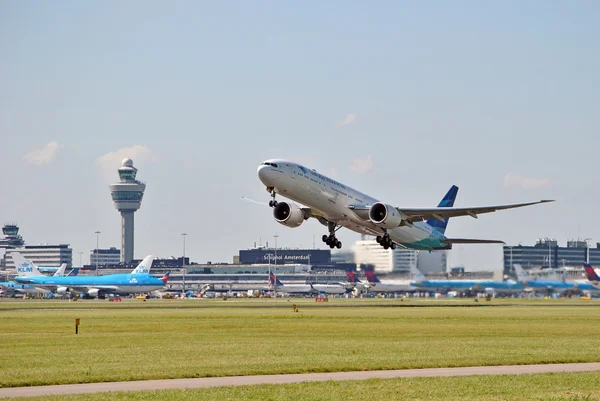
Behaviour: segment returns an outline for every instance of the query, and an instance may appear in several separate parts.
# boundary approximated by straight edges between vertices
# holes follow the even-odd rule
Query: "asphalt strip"
[[[0,389],[0,398],[28,397],[41,396],[112,392],[177,389],[188,389],[230,386],[269,384],[286,384],[290,383],[334,381],[420,377],[442,377],[484,375],[508,375],[542,373],[577,372],[583,372],[600,371],[600,363],[591,363],[553,364],[529,365],[495,366],[444,368],[367,371],[321,373],[275,375],[241,376],[160,380],[94,383],[44,386],[4,388]]]

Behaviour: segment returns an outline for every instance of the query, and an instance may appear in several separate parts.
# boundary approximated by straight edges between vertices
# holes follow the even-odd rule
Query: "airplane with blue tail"
[[[563,293],[569,291],[577,292],[579,291],[596,292],[600,289],[596,287],[592,283],[577,281],[572,281],[544,280],[545,279],[538,280],[534,277],[530,276],[528,272],[524,270],[520,264],[514,264],[513,266],[517,275],[517,279],[522,285],[535,291],[544,293],[552,292]],[[588,265],[583,265],[587,275],[587,268],[584,266],[590,266]]]
[[[300,164],[285,160],[273,159],[261,163],[257,170],[258,177],[272,197],[269,206],[273,208],[273,216],[276,222],[289,227],[298,227],[312,217],[328,228],[328,235],[323,235],[322,240],[331,248],[341,248],[342,244],[336,237],[337,230],[343,227],[361,234],[375,236],[378,243],[385,249],[400,247],[411,249],[428,250],[451,249],[453,244],[503,244],[503,241],[493,240],[450,238],[445,235],[449,219],[454,217],[465,216],[476,218],[482,214],[528,206],[540,203],[553,202],[548,200],[514,204],[455,208],[454,204],[458,191],[458,186],[452,186],[437,207],[423,208],[397,207],[373,198]],[[276,200],[278,194],[294,202]]]
[[[498,293],[504,293],[521,292],[525,289],[520,283],[512,281],[491,280],[467,279],[450,280],[442,279],[428,280],[415,266],[411,270],[413,276],[413,280],[411,284],[420,290],[433,291],[456,291],[461,292],[468,291],[475,292]]]
[[[48,293],[50,291],[30,285],[18,283],[14,281],[8,281],[6,282],[0,282],[0,287],[10,294],[12,295],[19,294],[35,295]],[[25,260],[20,253],[16,252],[12,253],[15,263],[19,262],[19,266],[17,266],[17,273],[25,275],[42,275],[37,266],[31,262]],[[64,276],[67,264],[63,263],[58,269],[55,269],[54,277],[59,277]],[[24,263],[27,267],[22,267]]]
[[[15,281],[20,284],[27,284],[46,289],[62,295],[71,293],[84,294],[93,297],[102,297],[108,294],[112,294],[123,295],[135,293],[146,293],[161,289],[166,285],[169,277],[169,273],[165,274],[161,279],[157,278],[149,274],[154,258],[151,254],[145,258],[130,274],[116,274],[101,276],[52,277],[30,276],[20,276],[15,278]],[[23,268],[28,268],[28,266],[23,266]]]

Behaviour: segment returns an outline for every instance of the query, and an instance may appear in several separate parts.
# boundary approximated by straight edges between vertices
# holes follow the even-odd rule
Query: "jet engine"
[[[100,289],[90,289],[87,294],[89,297],[96,298],[96,297],[100,298],[102,295],[102,293]]]
[[[61,295],[68,294],[70,292],[70,288],[66,287],[59,287],[56,289],[56,293]]]
[[[286,226],[295,228],[300,226],[305,220],[305,215],[301,208],[296,205],[292,203],[284,202],[278,202],[276,206],[273,209],[273,215],[276,221]]]
[[[369,214],[369,219],[375,224],[380,227],[391,229],[398,227],[401,225],[403,219],[401,214],[395,207],[379,202],[377,202],[370,207]]]

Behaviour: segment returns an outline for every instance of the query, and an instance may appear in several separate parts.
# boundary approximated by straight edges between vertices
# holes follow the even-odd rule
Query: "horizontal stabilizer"
[[[506,244],[504,241],[498,240],[473,239],[448,238],[447,239],[443,239],[443,242],[450,244]]]

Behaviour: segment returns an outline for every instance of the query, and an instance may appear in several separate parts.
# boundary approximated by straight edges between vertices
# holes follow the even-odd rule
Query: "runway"
[[[0,390],[0,398],[26,397],[111,392],[177,389],[185,389],[266,384],[283,384],[305,382],[338,381],[397,378],[469,376],[476,375],[493,375],[574,372],[583,372],[600,371],[600,363],[590,363],[554,364],[530,365],[496,366],[445,368],[367,371],[296,374],[274,375],[241,376],[161,380],[94,383],[47,386],[5,388]]]

